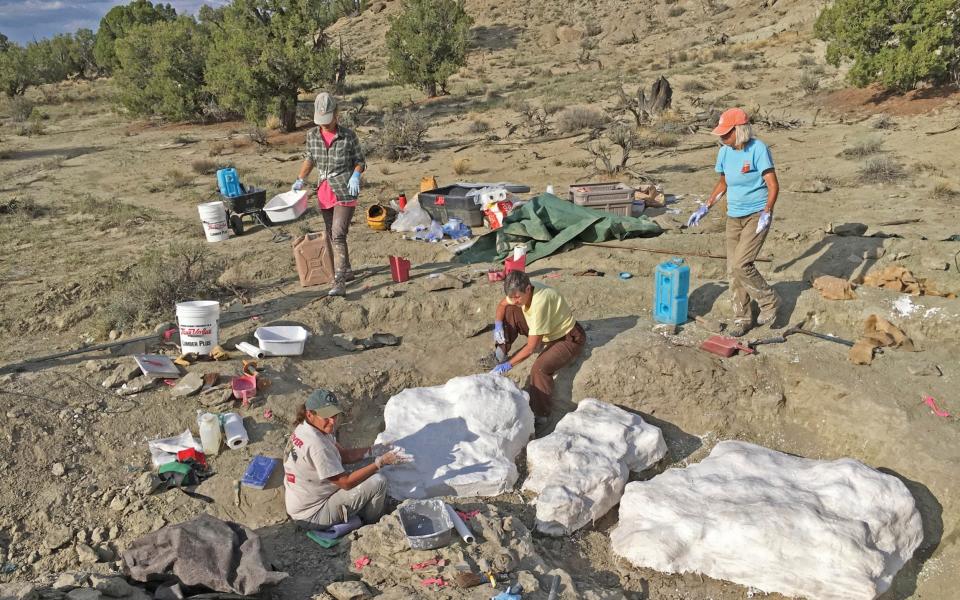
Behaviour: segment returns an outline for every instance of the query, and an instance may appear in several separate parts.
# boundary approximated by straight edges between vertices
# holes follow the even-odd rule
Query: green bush
[[[0,52],[0,88],[10,98],[22,95],[30,85],[34,85],[38,82],[36,76],[28,61],[28,56],[25,49],[11,42],[5,51]]]
[[[150,24],[160,21],[170,21],[176,19],[176,11],[168,4],[154,4],[148,0],[135,0],[126,5],[115,6],[108,11],[100,21],[92,51],[97,64],[104,72],[111,72],[119,66],[116,50],[116,41],[126,36],[135,25]]]
[[[163,21],[148,25],[142,24],[131,27],[127,35],[116,42],[117,66],[115,72],[118,102],[135,116],[160,116],[175,120],[194,120],[199,118],[210,100],[210,94],[205,90],[204,69],[208,39],[198,24],[190,17],[181,17],[173,21]]]
[[[463,0],[405,0],[401,14],[392,19],[386,38],[388,53],[388,68],[392,76],[401,83],[416,85],[429,96],[436,96],[438,91],[446,92],[446,80],[466,64],[466,53],[469,30],[474,20],[465,12]]]
[[[853,61],[848,77],[853,84],[863,86],[876,82],[893,89],[908,90],[924,80],[936,84],[960,81],[960,11],[955,0],[838,0],[822,11],[815,25],[815,35],[828,42],[826,58],[834,67],[847,60]]]
[[[219,27],[212,27],[212,43],[209,49],[206,73],[208,89],[214,93],[220,106],[242,113],[251,121],[262,124],[270,114],[278,115],[283,131],[292,131],[296,126],[296,102],[300,89],[311,90],[335,82],[337,75],[337,53],[323,34],[316,34],[333,22],[336,14],[327,2],[320,0],[235,0],[224,10]]]

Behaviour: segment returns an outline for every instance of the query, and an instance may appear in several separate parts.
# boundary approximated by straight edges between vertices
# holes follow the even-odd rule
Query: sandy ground
[[[783,0],[764,10],[739,1],[708,19],[695,2],[625,8],[610,1],[570,11],[546,2],[467,4],[476,17],[477,51],[451,83],[451,95],[425,103],[415,91],[388,83],[380,49],[386,20],[399,3],[335,26],[366,52],[369,67],[347,99],[366,96],[371,123],[358,128],[365,143],[376,141],[375,115],[395,103],[416,105],[431,125],[425,154],[411,162],[371,158],[361,205],[415,191],[420,178],[523,181],[536,191],[587,179],[592,162],[581,137],[536,143],[510,101],[612,107],[620,80],[629,92],[664,73],[675,87],[674,110],[663,122],[685,122],[711,106],[741,105],[776,122],[798,120],[796,128],[758,126],[757,135],[771,145],[783,189],[760,269],[786,301],[775,329],[804,319],[815,330],[855,339],[869,313],[897,323],[918,345],[916,353],[887,352],[868,366],[853,366],[839,345],[795,336],[752,357],[715,358],[696,349],[709,334],[691,321],[670,337],[651,331],[652,272],[665,256],[626,248],[723,254],[723,217],[718,210],[695,232],[678,227],[712,183],[715,151],[705,130],[675,133],[677,145],[636,151],[631,166],[680,198],[667,208],[646,211],[670,229],[658,238],[620,243],[621,249],[581,247],[536,263],[529,270],[563,292],[588,330],[589,350],[558,379],[558,417],[583,397],[596,397],[640,412],[664,430],[671,450],[661,469],[700,460],[718,440],[736,438],[812,458],[852,457],[900,477],[915,496],[924,519],[924,543],[883,598],[952,599],[958,586],[958,432],[956,418],[937,418],[920,402],[926,394],[957,413],[959,306],[956,300],[859,287],[855,301],[827,301],[808,282],[818,273],[854,279],[890,264],[901,264],[945,291],[960,292],[955,235],[960,134],[936,134],[960,121],[959,95],[930,89],[899,97],[842,88],[842,72],[823,64],[823,46],[809,37],[814,11],[803,3]],[[453,265],[446,249],[367,229],[359,213],[349,234],[354,265],[366,271],[345,299],[327,299],[324,288],[300,288],[288,242],[274,243],[262,228],[208,247],[209,255],[223,260],[246,291],[225,301],[221,340],[229,347],[266,322],[300,323],[313,332],[303,356],[264,361],[271,387],[251,409],[240,408],[251,436],[250,446],[215,457],[216,475],[197,488],[215,501],[208,505],[175,492],[142,496],[133,484],[150,465],[145,441],[194,426],[198,399],[173,399],[165,388],[122,398],[99,385],[125,357],[100,351],[0,376],[0,466],[5,474],[0,498],[0,581],[44,581],[65,570],[109,570],[125,544],[150,530],[208,512],[258,529],[276,566],[293,576],[272,593],[275,598],[322,597],[326,584],[351,577],[352,544],[325,551],[286,523],[278,481],[234,506],[232,486],[253,454],[281,456],[295,407],[314,386],[338,389],[348,408],[341,439],[368,445],[382,426],[382,406],[396,391],[478,371],[477,359],[489,350],[489,333],[468,337],[491,319],[499,290],[481,279],[462,289],[427,293],[422,282],[432,272],[479,274],[487,265]],[[14,207],[0,215],[0,320],[4,363],[109,340],[101,321],[105,308],[145,257],[173,242],[202,239],[195,206],[213,192],[215,178],[192,171],[198,159],[229,163],[273,192],[283,191],[295,177],[305,129],[254,144],[247,124],[163,125],[128,120],[109,106],[110,81],[62,85],[34,96],[47,116],[44,135],[18,136],[7,105],[0,106],[0,205]],[[634,569],[611,556],[606,536],[616,521],[615,510],[593,527],[564,540],[526,534],[539,561],[570,574],[582,597],[675,598],[741,598],[753,592],[727,582]],[[721,319],[730,315],[723,260],[688,257],[692,272],[691,313]],[[350,354],[332,342],[334,333],[364,336],[385,331],[402,337],[401,346]],[[857,174],[866,161],[880,156],[900,163],[904,174],[891,183],[865,181]],[[580,62],[580,42],[557,40],[594,19],[602,27],[589,62]],[[532,510],[515,494],[488,501],[500,513],[532,526]],[[391,283],[386,256],[403,255],[415,263],[411,282]],[[388,574],[378,587],[385,594],[468,597],[415,590]],[[170,311],[114,332],[122,338],[142,335],[173,316]],[[284,230],[293,235],[322,226],[314,209]],[[197,364],[192,370],[236,374],[241,366],[237,361]],[[840,223],[864,223],[866,236],[841,237],[827,232]],[[455,151],[482,136],[469,131],[474,120],[485,120],[496,137]],[[77,544],[99,547],[101,563],[80,565]],[[815,70],[820,89],[804,92],[797,80]],[[879,140],[873,156],[854,156],[849,149]],[[587,266],[609,273],[601,279],[572,276]],[[525,365],[510,374],[520,384],[529,370]],[[458,159],[468,159],[467,173],[453,173]],[[402,565],[412,557],[398,549],[392,560]],[[722,32],[731,36],[720,53],[715,42]],[[635,276],[625,281],[611,276],[623,270]],[[621,43],[636,31],[639,43]],[[776,333],[764,327],[753,338]]]

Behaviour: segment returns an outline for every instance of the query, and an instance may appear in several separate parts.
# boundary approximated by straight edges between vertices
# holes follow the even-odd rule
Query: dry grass
[[[842,156],[849,158],[862,158],[873,155],[881,151],[883,146],[883,139],[872,137],[857,142],[841,151]]]
[[[210,157],[219,156],[223,154],[227,147],[226,143],[220,142],[215,142],[210,145],[208,153]]]
[[[82,192],[76,197],[72,207],[73,211],[79,215],[93,216],[96,220],[98,229],[105,230],[123,226],[135,219],[142,219],[149,220],[149,216],[145,214],[141,208],[113,199],[102,199]]]
[[[799,81],[800,88],[807,94],[811,94],[818,90],[820,86],[820,77],[812,72],[805,72],[801,74]]]
[[[487,121],[479,119],[474,119],[468,127],[468,132],[476,134],[489,132],[490,128],[490,124]]]
[[[210,175],[215,173],[220,167],[219,163],[211,160],[203,159],[197,159],[192,162],[191,167],[194,173],[202,175]]]
[[[933,189],[930,195],[932,198],[940,200],[948,200],[956,198],[960,196],[960,192],[955,189],[947,182],[938,182]]]
[[[879,157],[868,160],[860,169],[859,174],[861,182],[866,183],[892,183],[904,178],[906,174],[903,167],[900,163],[889,157]]]
[[[700,81],[698,80],[688,80],[681,83],[680,88],[684,91],[693,93],[705,91],[709,88]]]
[[[280,129],[282,123],[279,118],[275,115],[269,115],[265,122],[265,126],[267,130],[275,131]]]
[[[452,168],[455,174],[460,175],[465,175],[471,173],[471,161],[467,158],[455,158],[452,163]]]
[[[167,172],[167,177],[169,180],[172,187],[177,189],[189,186],[193,184],[193,176],[178,169],[172,169]]]
[[[556,117],[556,128],[561,133],[571,133],[587,129],[595,129],[603,126],[607,121],[607,116],[599,110],[594,108],[582,106],[571,106],[558,113]]]

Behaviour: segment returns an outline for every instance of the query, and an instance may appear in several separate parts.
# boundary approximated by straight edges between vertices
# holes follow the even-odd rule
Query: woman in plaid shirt
[[[338,125],[336,99],[327,92],[321,92],[316,96],[314,122],[319,126],[308,131],[303,161],[298,178],[291,188],[296,191],[303,190],[304,180],[315,167],[319,173],[317,194],[318,204],[325,226],[325,236],[329,252],[333,254],[335,269],[335,280],[333,288],[328,292],[328,296],[346,296],[346,282],[355,279],[350,264],[346,237],[354,214],[360,189],[361,174],[366,168],[363,152],[356,134],[350,129]]]

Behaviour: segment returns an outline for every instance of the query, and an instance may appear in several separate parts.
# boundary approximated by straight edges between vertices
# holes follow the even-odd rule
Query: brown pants
[[[736,321],[751,321],[750,300],[756,300],[762,312],[775,310],[778,302],[777,295],[756,268],[754,262],[758,256],[767,235],[769,228],[758,234],[756,230],[760,212],[743,217],[727,217],[726,233],[727,274],[733,299],[734,317]]]
[[[356,207],[350,207],[337,205],[330,209],[324,209],[320,211],[324,222],[326,239],[328,246],[328,252],[333,256],[336,275],[340,276],[351,269],[347,241],[347,235]]]
[[[528,387],[531,408],[536,416],[549,416],[552,408],[552,396],[554,385],[553,375],[562,368],[572,363],[581,353],[585,345],[586,337],[583,329],[577,322],[569,333],[562,338],[546,343],[543,349],[536,358],[530,373],[530,383]],[[506,342],[507,353],[519,335],[528,336],[528,328],[521,307],[507,306],[504,318],[504,330]]]

